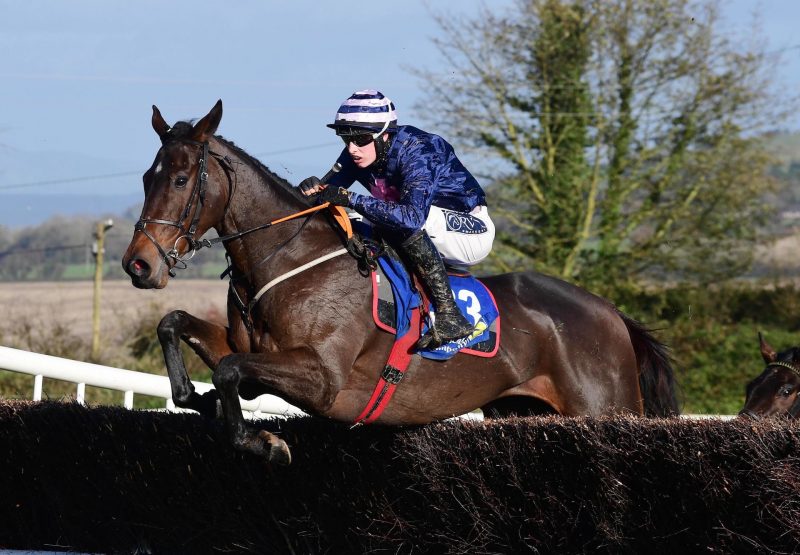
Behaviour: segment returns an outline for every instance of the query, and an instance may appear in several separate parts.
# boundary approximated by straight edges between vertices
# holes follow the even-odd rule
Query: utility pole
[[[93,311],[92,345],[91,354],[93,360],[97,360],[99,356],[100,340],[100,302],[101,286],[103,270],[103,260],[105,232],[113,226],[113,221],[109,219],[105,221],[97,223],[94,235],[95,240],[93,244],[92,251],[95,258],[94,288]]]

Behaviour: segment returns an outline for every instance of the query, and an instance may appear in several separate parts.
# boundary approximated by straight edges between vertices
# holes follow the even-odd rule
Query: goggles
[[[338,135],[343,141],[347,147],[352,142],[358,147],[364,147],[374,141],[373,133],[360,133],[358,134],[354,134]]]

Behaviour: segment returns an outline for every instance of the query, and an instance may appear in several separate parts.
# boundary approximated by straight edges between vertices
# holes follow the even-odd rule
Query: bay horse
[[[343,246],[342,236],[325,217],[295,218],[273,226],[268,223],[309,208],[310,204],[293,187],[239,147],[215,133],[223,115],[220,101],[195,124],[183,121],[170,128],[155,105],[151,122],[162,143],[150,168],[143,175],[145,202],[122,263],[136,288],[162,288],[203,242],[202,235],[214,227],[223,243],[231,264],[226,326],[206,321],[180,310],[167,313],[156,329],[163,350],[175,405],[215,417],[219,409],[234,447],[278,463],[289,463],[289,447],[275,435],[246,426],[238,395],[248,400],[264,393],[274,394],[312,415],[352,422],[368,402],[385,365],[395,337],[378,329],[371,317],[371,280],[360,275],[356,258],[340,255],[283,280],[287,273]],[[486,417],[548,413],[595,416],[621,413],[663,417],[678,413],[673,373],[667,349],[644,327],[615,308],[610,302],[564,281],[534,272],[518,272],[482,278],[496,298],[504,333],[493,359],[459,354],[443,362],[413,356],[404,378],[377,423],[387,425],[420,425],[482,408]],[[182,339],[212,368],[215,390],[200,396],[191,385],[179,347]],[[253,303],[255,293],[275,279],[281,280]]]
[[[759,334],[760,351],[766,365],[761,374],[749,382],[746,387],[746,397],[744,406],[738,415],[754,418],[777,416],[796,418],[800,415],[800,347],[794,347],[778,352]]]

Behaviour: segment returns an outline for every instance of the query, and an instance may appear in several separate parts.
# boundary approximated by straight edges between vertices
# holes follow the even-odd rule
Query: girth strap
[[[407,332],[394,343],[388,359],[370,399],[362,412],[354,421],[354,425],[374,423],[388,405],[397,386],[403,378],[410,362],[413,353],[411,352],[420,336],[420,310],[416,308],[412,310],[410,326]]]

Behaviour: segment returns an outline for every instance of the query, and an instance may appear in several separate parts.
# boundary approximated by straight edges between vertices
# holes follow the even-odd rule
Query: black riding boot
[[[400,245],[400,249],[406,256],[413,266],[413,270],[423,283],[432,299],[435,309],[435,323],[417,343],[417,349],[434,348],[447,342],[468,336],[474,329],[473,325],[465,318],[455,303],[443,261],[438,251],[432,242],[426,231],[422,230],[415,233]]]

